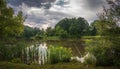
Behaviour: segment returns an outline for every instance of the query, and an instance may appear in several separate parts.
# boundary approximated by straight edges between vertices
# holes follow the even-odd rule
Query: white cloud
[[[91,0],[91,1],[94,1],[89,4],[90,1],[87,0],[56,0],[55,2],[51,3],[51,7],[48,9],[47,9],[43,7],[33,7],[27,6],[27,5],[23,3],[23,4],[17,7],[10,5],[11,6],[17,11],[23,10],[21,11],[25,12],[23,13],[28,16],[25,22],[25,26],[26,25],[33,27],[45,28],[45,29],[50,26],[52,26],[53,27],[57,22],[66,17],[68,18],[77,17],[83,17],[88,21],[90,22],[94,20],[95,18],[96,20],[96,13],[100,12],[102,8],[103,5],[102,2],[104,3],[104,0]],[[96,3],[95,5],[97,6],[91,5],[95,3],[93,3],[93,2],[98,3],[99,2],[101,2],[101,4],[97,5]],[[41,3],[44,4],[48,4],[46,3]]]
[[[57,2],[54,3],[50,9],[50,11],[59,12],[69,15],[73,17],[83,17],[90,22],[91,21],[95,19],[96,18],[96,14],[100,11],[102,10],[103,5],[102,4],[97,8],[95,10],[91,9],[88,9],[84,7],[89,5],[86,5],[85,1],[83,0],[69,0],[69,4],[61,6],[62,5],[56,5]],[[60,0],[56,0],[58,1]],[[94,7],[93,6],[93,8],[94,8]],[[67,17],[67,16],[66,15],[66,17]]]

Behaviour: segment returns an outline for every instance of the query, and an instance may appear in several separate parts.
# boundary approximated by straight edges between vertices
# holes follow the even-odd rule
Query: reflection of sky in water
[[[25,62],[26,60],[28,65],[29,63],[33,62],[36,62],[38,64],[43,65],[48,62],[49,57],[48,59],[49,55],[50,57],[50,51],[49,51],[47,46],[48,42],[46,45],[46,42],[42,42],[44,43],[28,46],[30,47],[26,47],[25,50],[24,54],[27,56],[23,58],[26,58]],[[88,53],[84,56],[80,53],[79,55],[80,50],[81,52],[81,47],[79,50],[79,47],[77,43],[73,42],[74,43],[70,42],[72,43],[68,44],[69,45],[68,49],[69,47],[75,50],[77,51],[75,52],[74,50],[74,54],[77,53],[79,54],[73,55],[73,57],[71,57],[71,60],[75,60],[74,59],[82,63],[84,63],[86,57],[87,58],[92,57],[89,59],[96,61],[96,58],[93,56],[95,55],[93,55],[89,53]],[[66,47],[68,46],[63,46]],[[60,53],[59,55],[61,55]]]
[[[46,43],[42,43],[40,44],[36,44],[36,46],[32,45],[26,48],[25,51],[26,56],[27,60],[26,58],[27,63],[28,63],[33,60],[34,61],[38,62],[40,65],[45,64],[47,61],[47,52],[48,54],[47,49]],[[37,56],[37,57],[36,58],[36,56]]]

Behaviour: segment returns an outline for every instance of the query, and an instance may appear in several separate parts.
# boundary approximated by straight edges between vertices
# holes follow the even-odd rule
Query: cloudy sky
[[[54,27],[54,25],[62,19],[67,17],[68,18],[78,17],[82,17],[86,19],[89,23],[96,19],[96,14],[102,11],[103,4],[105,7],[106,5],[107,4],[105,0],[7,0],[9,1],[8,5],[12,7],[16,12],[19,11],[23,11],[24,15],[27,15],[27,18],[24,24],[32,27],[45,28],[45,29],[50,26],[53,27]]]

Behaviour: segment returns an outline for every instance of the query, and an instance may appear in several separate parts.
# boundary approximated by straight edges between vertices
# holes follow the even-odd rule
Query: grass
[[[60,46],[50,46],[49,49],[50,53],[49,56],[49,60],[51,64],[57,63],[60,62],[70,62],[70,58],[71,58],[73,54],[72,53],[72,49],[71,48],[67,48]]]
[[[51,37],[47,37],[46,40],[60,40],[58,36],[53,36]]]
[[[82,39],[97,39],[101,37],[102,36],[82,36]]]
[[[96,67],[88,65],[89,66],[84,65],[80,63],[73,63],[75,62],[67,63],[60,63],[51,65],[49,64],[39,66],[41,65],[32,65],[20,64],[16,64],[9,62],[0,62],[0,69],[119,69],[119,67]]]
[[[62,39],[58,37],[60,36],[49,36],[51,37],[46,37],[45,41],[46,40],[51,41],[56,41],[65,40],[72,41],[80,39],[81,38],[72,38]]]

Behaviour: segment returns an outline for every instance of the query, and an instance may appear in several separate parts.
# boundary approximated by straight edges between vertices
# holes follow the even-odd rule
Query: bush
[[[58,37],[61,39],[67,39],[69,35],[68,34],[66,31],[63,31],[61,35]]]
[[[22,63],[21,59],[19,58],[15,58],[10,61],[13,63]]]
[[[54,47],[56,46],[50,46],[49,49],[49,53],[50,51],[49,56],[49,62],[52,64],[60,62],[69,62],[72,55],[72,50],[69,48],[62,47],[58,46]]]
[[[109,41],[107,41],[103,39],[95,39],[97,40],[92,40],[88,42],[87,43],[88,46],[85,48],[85,50],[91,53],[95,56],[97,60],[96,65],[101,66],[109,66],[113,65],[113,59],[114,61],[113,56],[113,55],[111,50]]]
[[[22,54],[22,48],[23,50],[26,45],[24,42],[17,42],[13,44],[0,44],[0,61],[6,61],[7,59],[7,61],[11,60],[15,58],[20,58]]]
[[[13,52],[14,48],[13,50],[14,47],[10,45],[0,45],[0,61],[9,60],[10,60],[13,58],[12,54],[13,56]]]

